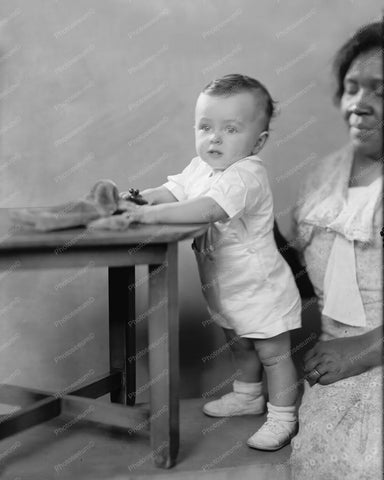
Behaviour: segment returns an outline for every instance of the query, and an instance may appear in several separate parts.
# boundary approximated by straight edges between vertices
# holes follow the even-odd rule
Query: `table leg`
[[[156,466],[170,469],[175,463],[179,446],[179,402],[178,385],[179,379],[178,320],[177,243],[168,244],[166,260],[162,265],[149,265],[149,316],[148,320],[149,348],[150,399],[151,403],[150,423],[151,427],[151,446]]]
[[[135,405],[136,377],[136,367],[135,356],[136,352],[135,323],[135,266],[131,267],[109,267],[108,272],[109,308],[109,337],[110,367],[111,371],[118,370],[122,372],[123,381],[120,389],[112,392],[110,396],[112,402],[128,405]]]

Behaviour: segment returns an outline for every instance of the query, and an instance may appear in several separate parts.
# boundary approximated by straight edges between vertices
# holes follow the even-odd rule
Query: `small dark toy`
[[[130,201],[137,204],[138,205],[144,205],[148,203],[140,194],[139,190],[137,189],[131,188],[128,190],[129,194],[130,195],[124,195],[124,197],[123,198],[128,201]]]

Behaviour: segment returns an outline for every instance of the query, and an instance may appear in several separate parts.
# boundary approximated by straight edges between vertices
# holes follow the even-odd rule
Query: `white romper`
[[[215,171],[205,162],[198,157],[193,158],[189,165],[179,174],[170,176],[164,186],[180,201],[206,196],[213,198],[225,211],[230,217],[226,220],[211,223],[206,233],[195,239],[192,247],[196,255],[202,287],[202,291],[208,305],[208,310],[214,321],[223,328],[232,329],[240,336],[252,338],[269,338],[290,330],[301,327],[301,300],[291,270],[277,249],[273,233],[273,201],[266,171],[260,158],[256,156],[250,156],[236,162],[223,171]]]

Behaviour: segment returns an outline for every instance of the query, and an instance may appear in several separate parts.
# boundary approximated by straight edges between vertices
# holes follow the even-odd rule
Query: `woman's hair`
[[[239,74],[228,74],[211,82],[203,88],[202,92],[209,95],[226,96],[230,96],[238,93],[249,92],[254,95],[258,99],[262,99],[264,103],[266,120],[266,130],[269,131],[269,124],[271,119],[275,113],[275,103],[266,87],[260,82],[254,78]]]
[[[344,92],[344,79],[354,59],[360,54],[376,48],[382,49],[383,45],[384,31],[382,22],[374,22],[366,25],[362,27],[350,38],[342,46],[338,51],[335,56],[333,64],[333,70],[337,83],[337,88],[334,97],[334,101],[338,105]]]

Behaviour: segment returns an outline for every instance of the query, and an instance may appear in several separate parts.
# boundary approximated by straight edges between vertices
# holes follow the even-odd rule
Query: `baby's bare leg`
[[[297,397],[297,376],[295,368],[291,358],[291,345],[289,332],[285,332],[269,339],[260,339],[254,340],[255,348],[264,367],[267,377],[269,397],[269,402],[274,405],[279,406],[291,406],[295,404]]]
[[[236,370],[236,379],[233,383],[233,392],[226,394],[219,399],[208,402],[203,407],[203,412],[207,415],[215,417],[226,417],[242,415],[259,415],[265,412],[265,399],[262,393],[262,366],[254,347],[253,343],[250,339],[238,337],[233,330],[224,329],[228,346],[229,346],[233,355]]]
[[[238,337],[234,330],[224,329],[226,339],[232,353],[236,368],[241,372],[237,378],[240,381],[250,383],[260,382],[262,379],[262,366],[252,340],[247,338]]]

